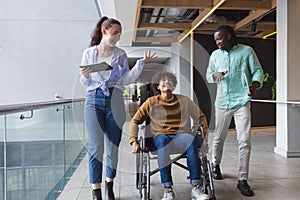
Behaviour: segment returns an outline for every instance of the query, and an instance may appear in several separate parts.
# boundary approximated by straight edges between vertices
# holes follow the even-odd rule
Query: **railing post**
[[[4,199],[6,200],[7,198],[7,149],[6,145],[7,135],[6,119],[6,115],[4,115],[4,122],[3,120],[4,126],[4,143],[3,147],[4,152],[3,156],[4,166]]]

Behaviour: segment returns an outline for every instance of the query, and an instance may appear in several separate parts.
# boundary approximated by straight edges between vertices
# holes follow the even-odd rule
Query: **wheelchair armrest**
[[[201,136],[202,139],[204,139],[205,135],[204,134],[204,130],[202,125],[193,125],[192,127],[192,131],[193,135],[197,136],[195,135]]]
[[[150,152],[154,154],[156,154],[157,149],[155,147],[153,143],[152,138],[143,138],[142,135],[138,141],[137,141],[140,145],[140,150],[144,152]]]
[[[198,139],[202,140],[202,145],[201,145],[199,153],[200,153],[200,157],[204,158],[208,152],[208,147],[209,149],[208,145],[207,138],[205,140],[204,130],[202,125],[195,125],[192,127],[193,135],[195,135],[197,137],[201,137]]]

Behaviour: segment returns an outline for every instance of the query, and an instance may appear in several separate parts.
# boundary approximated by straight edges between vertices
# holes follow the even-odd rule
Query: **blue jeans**
[[[190,176],[190,183],[193,185],[199,185],[202,183],[201,178],[201,168],[200,170],[201,162],[199,156],[199,152],[198,148],[201,146],[202,142],[194,137],[192,134],[186,133],[176,134],[160,134],[155,137],[153,141],[156,148],[158,152],[158,165],[160,170],[161,182],[164,187],[169,187],[173,186],[171,171],[171,163],[170,154],[174,153],[184,153],[186,150],[187,156],[187,165],[189,170]]]
[[[88,162],[89,176],[89,180],[91,184],[102,183],[103,154],[104,152],[104,143],[105,141],[106,153],[106,177],[110,178],[114,178],[116,175],[116,170],[118,162],[118,148],[121,140],[122,132],[122,127],[125,121],[126,116],[123,98],[122,91],[117,89],[110,89],[110,96],[105,96],[99,88],[91,91],[88,91],[85,103],[84,111],[85,125],[87,130],[88,136],[88,154],[89,158]]]

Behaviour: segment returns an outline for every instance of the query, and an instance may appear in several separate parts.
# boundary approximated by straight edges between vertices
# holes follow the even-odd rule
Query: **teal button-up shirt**
[[[260,82],[260,89],[263,84],[263,79],[264,77],[263,70],[257,57],[253,49],[249,46],[241,44],[235,45],[228,53],[227,51],[218,49],[213,52],[210,58],[209,63],[208,70],[207,68],[206,78],[209,83],[214,83],[213,74],[220,72],[229,71],[217,85],[217,92],[215,104],[215,107],[219,109],[231,109],[240,107],[244,105],[251,100],[251,96],[248,96],[248,92],[247,81],[251,86],[254,81]]]

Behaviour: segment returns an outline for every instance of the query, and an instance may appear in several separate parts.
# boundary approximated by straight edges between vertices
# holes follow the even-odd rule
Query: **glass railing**
[[[8,106],[0,108],[0,200],[27,200],[56,199],[60,192],[64,187],[83,158],[86,153],[86,137],[83,116],[83,99],[75,100],[63,100],[51,102]]]

